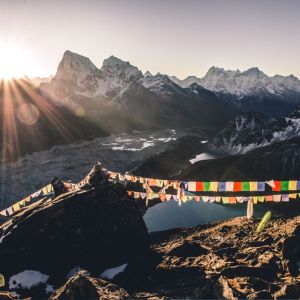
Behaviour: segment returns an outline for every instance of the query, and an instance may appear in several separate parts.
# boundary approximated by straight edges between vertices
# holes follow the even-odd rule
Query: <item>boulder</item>
[[[182,244],[173,248],[168,254],[168,255],[172,255],[182,257],[196,257],[198,256],[207,254],[209,251],[208,249],[202,246],[198,243],[193,242],[189,241],[189,242],[182,243]]]
[[[121,184],[116,184],[107,180],[105,174],[98,166],[94,170],[93,174],[90,173],[85,183],[86,189],[77,190],[62,194],[52,200],[40,201],[23,209],[13,216],[5,223],[0,226],[0,243],[1,273],[8,279],[13,275],[26,270],[35,270],[50,276],[49,282],[55,286],[61,285],[65,280],[69,271],[76,266],[86,269],[93,275],[99,276],[106,269],[124,264],[135,265],[135,261],[144,261],[140,268],[144,273],[151,262],[152,251],[149,246],[147,229],[140,212],[133,200],[129,197]],[[135,271],[136,277],[139,271],[136,266]]]
[[[296,276],[300,274],[300,270],[299,266],[300,262],[300,223],[294,230],[291,235],[284,240],[282,250],[282,256],[286,263],[289,272],[294,276]]]
[[[90,276],[86,271],[80,271],[66,282],[63,286],[58,289],[51,295],[50,300],[76,300],[89,299],[93,300],[118,299],[129,299],[129,294],[125,290],[111,283],[99,278],[94,278]]]

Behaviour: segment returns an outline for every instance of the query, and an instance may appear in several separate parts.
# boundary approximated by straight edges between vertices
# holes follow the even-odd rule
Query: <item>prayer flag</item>
[[[300,181],[297,181],[297,190],[300,190]]]
[[[17,203],[12,206],[14,211],[15,212],[20,210],[20,208],[19,203]]]
[[[160,197],[159,197],[161,201],[165,201],[166,199],[166,195],[164,194],[160,194]]]
[[[229,192],[233,192],[234,186],[234,182],[226,182],[226,191]]]
[[[195,192],[196,190],[196,182],[189,182],[188,185],[188,191]]]
[[[281,198],[281,201],[284,202],[289,202],[289,195],[287,194],[283,194]]]
[[[280,202],[281,200],[281,195],[273,195],[273,201],[276,202]]]
[[[291,180],[290,182],[289,180],[288,190],[297,190],[297,181],[295,180]]]
[[[2,210],[0,213],[0,215],[5,216],[7,216],[7,214],[6,210]]]
[[[271,181],[265,181],[270,187],[274,188],[275,187],[275,183],[274,180],[269,180]]]
[[[265,196],[266,203],[267,202],[272,202],[273,200],[273,196],[272,195],[269,195]]]
[[[157,180],[157,186],[159,187],[163,187],[163,181],[161,180]]]
[[[147,195],[146,193],[142,192],[141,191],[140,195],[142,199],[145,199]]]
[[[204,190],[203,183],[204,182],[196,182],[196,191],[203,191]]]
[[[171,194],[166,194],[165,197],[166,195],[166,200],[169,201],[171,200],[172,196]]]
[[[236,197],[229,197],[229,203],[232,204],[236,204],[237,202],[237,201]]]
[[[226,183],[224,182],[219,182],[218,189],[219,192],[225,192],[226,190]]]
[[[200,196],[194,196],[194,200],[197,202],[201,201],[200,200]]]
[[[274,181],[274,187],[272,187],[272,190],[275,191],[281,191],[281,181]]]
[[[140,193],[138,192],[134,192],[134,198],[136,199],[140,198]]]
[[[221,198],[223,198],[221,196],[217,196],[216,198],[216,202],[221,202]]]
[[[12,215],[14,212],[12,206],[11,206],[7,208],[7,211],[8,215]]]
[[[245,202],[244,201],[243,197],[236,197],[237,201],[237,202],[241,203]]]
[[[148,181],[148,185],[151,186],[156,186],[157,185],[157,181],[154,179],[149,179]]]
[[[259,196],[257,197],[258,201],[259,202],[264,202],[265,198],[265,196]]]
[[[222,197],[222,200],[223,204],[228,204],[229,202],[229,197]]]
[[[257,182],[249,182],[250,187],[250,191],[257,191]]]
[[[249,182],[242,182],[242,191],[250,191],[250,186]]]
[[[209,202],[212,203],[216,201],[216,197],[212,196],[209,196]]]
[[[287,191],[289,188],[289,181],[282,181],[281,184],[281,191]]]
[[[218,182],[211,182],[210,185],[210,191],[215,192],[219,191],[218,190]]]
[[[203,182],[203,191],[210,191],[210,182]]]
[[[291,193],[293,194],[289,194],[289,198],[294,199],[298,198],[297,197],[297,193]]]
[[[257,190],[261,192],[264,191],[265,191],[265,182],[258,182],[257,185]]]
[[[238,192],[242,191],[242,183],[240,182],[234,182],[234,192]]]
[[[0,276],[0,287],[4,287],[5,285],[5,279],[3,275],[1,273]]]
[[[256,204],[257,204],[257,202],[258,200],[256,196],[254,196],[253,198],[252,196],[253,203]]]
[[[208,202],[209,200],[209,196],[202,196],[203,203],[204,202]]]

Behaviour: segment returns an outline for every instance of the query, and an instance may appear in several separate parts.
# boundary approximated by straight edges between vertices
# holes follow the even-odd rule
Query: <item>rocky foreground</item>
[[[141,212],[133,199],[129,197],[122,186],[108,181],[103,170],[96,167],[88,177],[88,183],[79,190],[71,192],[62,191],[54,200],[40,201],[20,211],[0,226],[0,255],[1,259],[0,270],[6,280],[6,285],[1,289],[0,299],[89,299],[167,299],[171,298],[190,299],[300,299],[300,216],[288,219],[280,218],[273,218],[263,232],[255,233],[260,220],[249,220],[243,217],[193,228],[177,229],[149,234],[143,221]],[[43,280],[32,284],[29,269],[38,272]],[[26,278],[20,274],[27,274]]]

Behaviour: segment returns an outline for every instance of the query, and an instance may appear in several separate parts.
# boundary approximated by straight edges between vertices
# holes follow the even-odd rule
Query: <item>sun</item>
[[[22,47],[16,43],[0,42],[0,79],[4,79],[19,78],[27,75],[31,73],[34,67],[33,57],[28,49]]]

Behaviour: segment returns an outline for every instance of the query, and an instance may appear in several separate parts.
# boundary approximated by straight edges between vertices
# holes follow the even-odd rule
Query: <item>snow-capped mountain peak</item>
[[[149,71],[147,71],[144,73],[144,77],[153,76]]]
[[[103,63],[101,70],[103,73],[111,77],[116,77],[121,78],[127,81],[137,80],[143,77],[142,73],[137,67],[133,66],[128,62],[126,62],[114,56],[110,56],[110,57],[104,60]]]
[[[254,67],[242,72],[239,70],[226,70],[223,68],[212,66],[203,78],[199,78],[195,76],[190,76],[183,80],[180,80],[174,76],[169,78],[182,87],[189,87],[192,83],[196,83],[213,92],[224,94],[229,94],[235,96],[239,99],[241,99],[246,96],[258,96],[262,94],[268,93],[271,95],[279,96],[285,93],[295,92],[300,93],[300,83],[299,79],[292,75],[286,77],[277,75],[270,77],[256,67]]]

